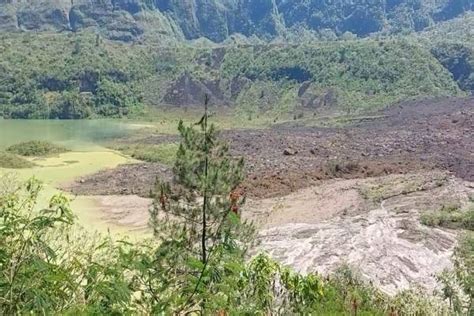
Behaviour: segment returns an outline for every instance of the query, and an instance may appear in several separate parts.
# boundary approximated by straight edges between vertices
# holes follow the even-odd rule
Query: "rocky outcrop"
[[[308,81],[301,85],[298,91],[298,98],[300,105],[304,108],[315,109],[335,107],[338,104],[337,99],[337,93],[334,89],[330,88],[318,91],[312,91],[312,84]]]
[[[221,105],[225,105],[230,102],[224,97],[224,93],[219,86],[219,80],[209,80],[193,78],[189,73],[185,73],[168,87],[167,91],[163,99],[164,103],[178,106],[187,105],[185,106],[194,105],[201,105],[203,99],[206,94],[210,97],[211,104]]]
[[[103,1],[95,0],[90,1],[80,0],[72,0],[68,1],[58,0],[47,0],[28,3],[13,0],[4,4],[5,8],[0,11],[0,30],[9,31],[71,31],[75,32],[83,29],[90,28],[99,31],[108,39],[129,42],[140,39],[144,32],[144,28],[140,20],[140,14],[144,8],[142,4],[138,1],[128,0],[107,0]],[[163,25],[163,30],[155,23],[157,27],[156,31],[165,33],[169,27],[168,25]],[[161,19],[160,24],[166,23],[166,19]]]
[[[25,7],[17,12],[16,17],[18,27],[22,30],[56,30],[61,31],[69,29],[69,23],[68,12],[66,9],[49,4],[40,4],[42,5],[31,7]]]
[[[0,0],[0,30],[6,31],[19,30],[68,30],[75,31],[85,28],[93,27],[103,32],[108,38],[123,41],[131,41],[138,40],[146,30],[151,34],[165,34],[172,36],[182,33],[188,39],[205,37],[217,42],[223,41],[234,34],[255,35],[261,38],[270,39],[296,29],[308,29],[314,31],[339,35],[349,32],[362,36],[381,31],[396,32],[407,29],[420,30],[438,21],[450,19],[474,8],[474,1],[446,0],[434,2],[430,0],[413,2],[406,0],[384,0],[373,3],[363,4],[359,1],[341,0],[334,1],[280,0],[114,0],[38,0],[32,1],[10,0]]]

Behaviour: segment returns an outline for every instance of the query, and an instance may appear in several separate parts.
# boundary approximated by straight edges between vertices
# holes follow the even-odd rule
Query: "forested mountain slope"
[[[331,37],[350,32],[359,36],[365,36],[377,32],[396,33],[415,30],[419,31],[440,21],[448,20],[474,8],[474,0],[383,0],[369,1],[337,0],[333,1],[305,0],[0,0],[0,30],[5,31],[27,30],[32,31],[44,30],[73,31],[91,27],[99,30],[108,38],[116,40],[129,41],[140,39],[146,36],[162,41],[166,39],[192,39],[203,37],[219,42],[224,40],[235,34],[242,34],[249,37],[254,35],[264,39],[271,39],[277,37],[285,37],[294,32],[309,31],[323,37]]]
[[[282,113],[287,114],[298,108],[310,111],[343,111],[352,113],[384,106],[405,98],[444,95],[457,95],[461,93],[451,75],[426,48],[406,39],[380,40],[332,41],[301,45],[265,45],[245,46],[235,45],[213,48],[198,48],[187,45],[164,47],[149,45],[133,45],[102,39],[90,33],[70,34],[37,34],[25,33],[5,35],[0,40],[2,59],[0,63],[0,116],[18,118],[84,118],[92,115],[107,116],[121,116],[139,112],[146,106],[168,105],[175,107],[199,105],[205,93],[211,96],[211,102],[217,106],[232,106],[249,118],[270,111],[276,116]]]
[[[0,0],[0,118],[82,118],[94,116],[127,116],[141,113],[148,106],[187,106],[200,104],[204,93],[210,95],[213,105],[234,107],[249,119],[271,110],[273,118],[281,114],[300,115],[294,110],[355,112],[385,106],[406,98],[461,94],[474,90],[473,11],[474,0],[417,0],[380,0],[367,4],[363,1],[343,1],[257,0],[154,0]],[[374,31],[378,35],[357,39],[354,35],[367,36]],[[406,36],[406,31],[422,30],[411,35]],[[214,44],[204,38],[225,42]]]
[[[470,12],[460,17],[450,20],[429,28],[422,32],[416,33],[415,40],[424,44],[439,61],[443,66],[449,70],[461,89],[472,92],[474,92],[474,13]]]

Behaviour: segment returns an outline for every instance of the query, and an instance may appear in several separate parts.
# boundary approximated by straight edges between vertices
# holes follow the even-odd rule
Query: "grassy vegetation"
[[[172,165],[175,161],[178,145],[174,143],[168,143],[170,144],[150,145],[145,144],[127,145],[120,145],[112,146],[112,148],[132,157],[132,158],[148,162],[159,162],[168,165]]]
[[[46,141],[39,141],[33,140],[35,141],[28,141],[13,145],[7,148],[7,152],[18,155],[23,156],[31,157],[32,156],[41,157],[46,156],[63,153],[69,151],[66,148]]]
[[[5,152],[0,151],[0,168],[17,169],[30,168],[34,166],[35,165],[31,162],[23,158],[11,153]]]
[[[474,308],[474,202],[471,197],[469,204],[464,207],[454,204],[443,205],[439,210],[427,212],[421,216],[421,222],[425,225],[460,230],[460,235],[458,243],[454,251],[454,268],[450,270],[446,270],[437,277],[441,287],[442,298],[448,301],[453,311],[460,315],[472,315]]]
[[[459,229],[474,230],[474,204],[464,209],[457,205],[453,204],[447,204],[449,205],[444,205],[439,209],[433,212],[427,212],[421,215],[421,221],[424,225],[431,226],[436,226],[454,229]]]
[[[379,203],[386,199],[397,196],[410,194],[411,193],[423,191],[430,188],[443,186],[447,180],[446,174],[442,173],[437,173],[426,177],[417,174],[411,175],[398,176],[380,183],[377,183],[361,185],[358,189],[359,193],[367,200],[374,203]]]
[[[467,295],[463,299],[467,301],[467,305],[471,314],[474,309],[474,232],[471,228],[471,231],[465,233],[460,239],[459,244],[455,252],[455,276],[460,286]]]
[[[129,122],[143,128],[135,130],[130,136],[137,139],[144,138],[151,135],[162,134],[176,134],[179,132],[176,127],[181,120],[187,124],[197,123],[202,118],[202,107],[195,107],[187,109],[175,108],[154,108],[147,108],[143,117],[141,115],[132,118]],[[259,115],[250,120],[245,116],[231,109],[214,106],[210,106],[209,109],[212,114],[211,120],[220,130],[233,129],[262,128],[270,127],[274,122],[274,117],[267,115]],[[287,120],[294,120],[291,115],[280,116],[279,122]]]

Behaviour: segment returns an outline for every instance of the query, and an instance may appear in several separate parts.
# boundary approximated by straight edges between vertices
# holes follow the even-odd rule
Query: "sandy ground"
[[[107,216],[103,218],[104,220],[116,223],[117,225],[124,226],[134,229],[139,229],[145,227],[148,222],[148,216],[143,216],[148,214],[148,210],[151,204],[151,200],[133,195],[129,196],[100,196],[95,198],[97,205]],[[136,212],[137,209],[142,210],[141,212]],[[117,207],[118,204],[121,207]]]
[[[244,214],[246,218],[255,222],[261,228],[277,227],[289,223],[315,223],[332,218],[336,216],[344,214],[349,216],[358,214],[366,208],[368,203],[361,196],[357,190],[358,180],[331,180],[320,183],[320,185],[302,189],[289,195],[283,197],[260,199],[262,200],[249,200],[246,205]]]

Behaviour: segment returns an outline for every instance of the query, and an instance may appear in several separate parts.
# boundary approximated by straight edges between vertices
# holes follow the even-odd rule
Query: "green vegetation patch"
[[[468,231],[460,238],[458,247],[455,251],[455,264],[456,268],[455,270],[457,278],[460,280],[460,283],[465,293],[470,293],[470,300],[471,312],[474,308],[474,300],[473,296],[474,282],[474,231]]]
[[[23,158],[11,153],[5,152],[0,152],[0,168],[17,169],[30,168],[34,166],[35,165],[31,162]]]
[[[174,162],[176,157],[176,153],[178,149],[178,145],[175,143],[168,143],[170,144],[149,145],[145,144],[129,145],[120,145],[113,148],[125,154],[130,156],[135,159],[144,161],[149,162],[159,162],[168,165],[172,165]]]
[[[30,157],[35,156],[47,156],[66,152],[69,150],[64,147],[56,145],[46,141],[39,141],[35,140],[33,141],[28,141],[13,145],[7,148],[7,152],[18,155]]]
[[[426,177],[416,174],[407,176],[405,175],[393,178],[389,178],[386,180],[379,183],[373,183],[365,185],[361,185],[358,190],[362,197],[367,200],[375,203],[379,203],[386,199],[397,196],[411,194],[409,193],[419,192],[442,186],[446,183],[447,179],[446,175],[442,173],[437,173]]]
[[[403,40],[385,41],[368,40],[367,41],[318,43],[320,45],[301,45],[300,46],[228,48],[221,69],[221,76],[230,79],[242,75],[265,83],[289,81],[294,84],[311,83],[298,90],[298,95],[303,99],[318,100],[317,105],[310,101],[307,106],[336,106],[352,112],[364,107],[378,107],[392,103],[405,98],[422,96],[445,95],[455,95],[459,92],[448,73],[427,50],[412,42]],[[274,93],[270,84],[266,89],[258,88],[264,92],[259,95],[254,93],[250,99],[258,103]]]
[[[413,35],[414,39],[420,42],[431,51],[432,55],[452,74],[453,78],[462,90],[474,92],[474,42],[472,39],[472,31],[474,28],[474,12],[469,12],[464,15],[446,22],[437,24],[427,29],[423,32],[417,33]]]
[[[93,116],[120,117],[139,111],[143,108],[140,96],[140,81],[150,76],[150,72],[153,67],[152,54],[144,52],[142,48],[107,42],[98,42],[94,34],[85,32],[74,35],[58,34],[5,34],[0,37],[0,50],[2,54],[2,62],[0,66],[0,82],[5,82],[0,87],[0,116],[8,118],[51,119],[80,119]]]
[[[467,209],[462,209],[460,206],[452,204],[444,205],[438,210],[434,212],[427,212],[421,215],[421,221],[424,225],[431,226],[436,226],[454,229],[461,229],[474,230],[474,204],[470,205]]]

